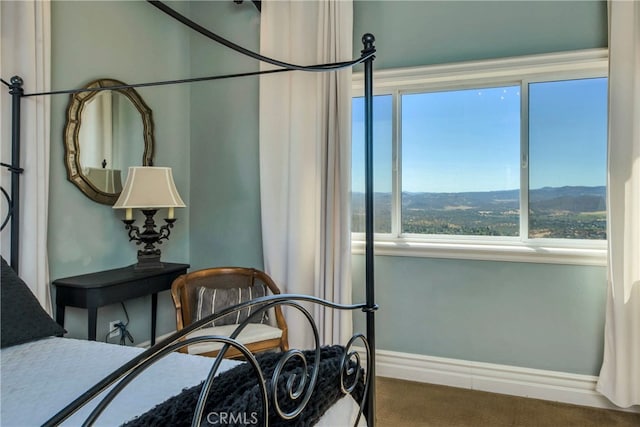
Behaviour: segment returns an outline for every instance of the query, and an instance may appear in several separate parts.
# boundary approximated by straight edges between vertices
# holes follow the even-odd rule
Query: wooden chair
[[[238,288],[243,289],[242,295],[249,295],[248,287],[257,291],[261,284],[266,287],[267,292],[280,295],[280,291],[272,279],[265,273],[257,269],[238,267],[218,267],[195,271],[179,276],[172,284],[171,292],[176,311],[178,331],[198,319],[198,309],[202,309],[202,295],[212,295],[211,289],[216,289],[221,294],[232,292],[239,292]],[[237,339],[253,353],[275,349],[283,351],[288,351],[287,327],[280,305],[270,310],[268,322],[262,323],[249,323],[243,330]],[[219,343],[202,343],[192,345],[181,350],[187,353],[208,356],[216,356],[223,344]],[[238,325],[234,323],[218,326],[211,326],[205,327],[191,333],[189,337],[208,335],[218,335],[229,336]],[[241,356],[240,352],[231,346],[224,355],[230,358]],[[199,297],[201,303],[198,307]]]

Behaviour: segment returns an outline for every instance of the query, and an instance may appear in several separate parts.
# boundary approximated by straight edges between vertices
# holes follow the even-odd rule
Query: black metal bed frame
[[[17,274],[19,265],[20,205],[20,174],[24,171],[20,166],[20,137],[21,101],[23,97],[78,93],[89,90],[111,90],[165,85],[241,77],[291,71],[320,72],[335,71],[364,63],[365,146],[365,303],[343,305],[311,296],[291,294],[272,295],[239,304],[189,325],[148,349],[103,379],[46,422],[46,426],[58,425],[107,388],[113,387],[91,413],[83,425],[91,425],[118,393],[131,381],[153,363],[170,353],[196,343],[207,342],[221,342],[223,346],[203,385],[192,422],[192,426],[199,426],[201,421],[207,396],[224,355],[230,347],[237,348],[253,367],[260,382],[263,414],[267,414],[269,405],[267,384],[270,385],[271,402],[279,416],[284,419],[292,419],[302,411],[310,399],[317,378],[320,349],[319,335],[311,314],[302,306],[302,302],[316,304],[332,309],[345,310],[360,310],[366,314],[366,336],[356,333],[346,345],[341,368],[341,389],[344,394],[352,392],[355,384],[344,384],[344,377],[353,378],[353,374],[360,371],[361,365],[359,352],[352,349],[355,342],[360,341],[364,347],[366,357],[365,392],[356,424],[364,410],[368,426],[375,426],[375,313],[378,308],[375,302],[374,286],[373,157],[373,62],[376,52],[373,35],[367,33],[362,37],[363,47],[360,57],[351,61],[305,66],[287,63],[252,52],[221,37],[185,17],[159,1],[147,1],[175,19],[207,37],[231,49],[260,61],[280,67],[270,70],[233,74],[88,89],[76,89],[24,94],[22,79],[18,76],[12,77],[9,83],[2,79],[2,83],[7,86],[12,97],[12,149],[11,164],[2,163],[11,173],[11,195],[1,188],[8,205],[7,214],[1,225],[1,230],[11,221],[11,247],[10,264]],[[292,411],[285,413],[281,409],[275,387],[285,364],[298,357],[306,366],[306,361],[300,350],[290,350],[284,353],[275,370],[273,377],[267,383],[255,358],[236,338],[251,320],[277,305],[286,305],[301,311],[308,321],[314,334],[316,357],[309,382],[304,378],[299,379],[294,391],[294,380],[288,384],[288,397],[294,401],[299,400],[298,406]],[[248,307],[253,307],[251,316],[237,327],[229,337],[216,336],[186,337],[194,331],[203,328],[213,320]],[[264,425],[268,425],[268,417],[265,417]]]

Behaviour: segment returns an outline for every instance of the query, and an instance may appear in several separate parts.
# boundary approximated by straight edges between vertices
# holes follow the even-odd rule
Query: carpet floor
[[[461,427],[500,427],[504,426],[521,427],[563,427],[567,426],[586,427],[607,427],[611,426],[630,427],[640,427],[640,414],[580,406],[547,401],[451,387],[378,377],[376,383],[377,427],[425,427],[429,426],[446,427],[452,426]]]

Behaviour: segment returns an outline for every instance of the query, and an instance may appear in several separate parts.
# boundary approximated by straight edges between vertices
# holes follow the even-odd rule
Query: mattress
[[[41,425],[73,400],[111,372],[143,351],[139,348],[67,338],[53,337],[2,349],[0,353],[0,424],[4,427],[17,427]],[[173,353],[153,365],[126,387],[105,410],[95,424],[99,426],[117,426],[152,408],[157,404],[179,393],[185,388],[199,384],[206,376],[214,359],[200,356]],[[357,416],[358,406],[350,396],[346,396],[333,405],[323,416],[317,425],[330,427],[351,426]],[[95,399],[64,422],[65,426],[81,425],[97,403]],[[229,369],[240,362],[223,359],[221,371]],[[366,424],[361,418],[360,425]]]

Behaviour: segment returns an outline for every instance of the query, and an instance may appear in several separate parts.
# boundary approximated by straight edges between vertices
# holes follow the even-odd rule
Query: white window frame
[[[521,148],[520,189],[528,188],[528,84],[548,81],[608,77],[608,49],[590,49],[586,50],[557,53],[419,67],[379,70],[374,72],[374,95],[392,95],[392,136],[392,190],[391,233],[375,233],[375,255],[544,263],[590,265],[605,266],[607,261],[607,240],[540,239],[528,239],[528,221],[520,221],[521,227],[519,237],[435,235],[402,235],[400,214],[401,202],[401,174],[399,114],[400,94],[439,90],[451,90],[503,85],[521,85]],[[362,96],[364,86],[363,73],[353,73],[352,97]],[[352,233],[352,254],[364,254],[364,233]],[[528,211],[528,196],[525,191],[521,191],[520,210]]]

